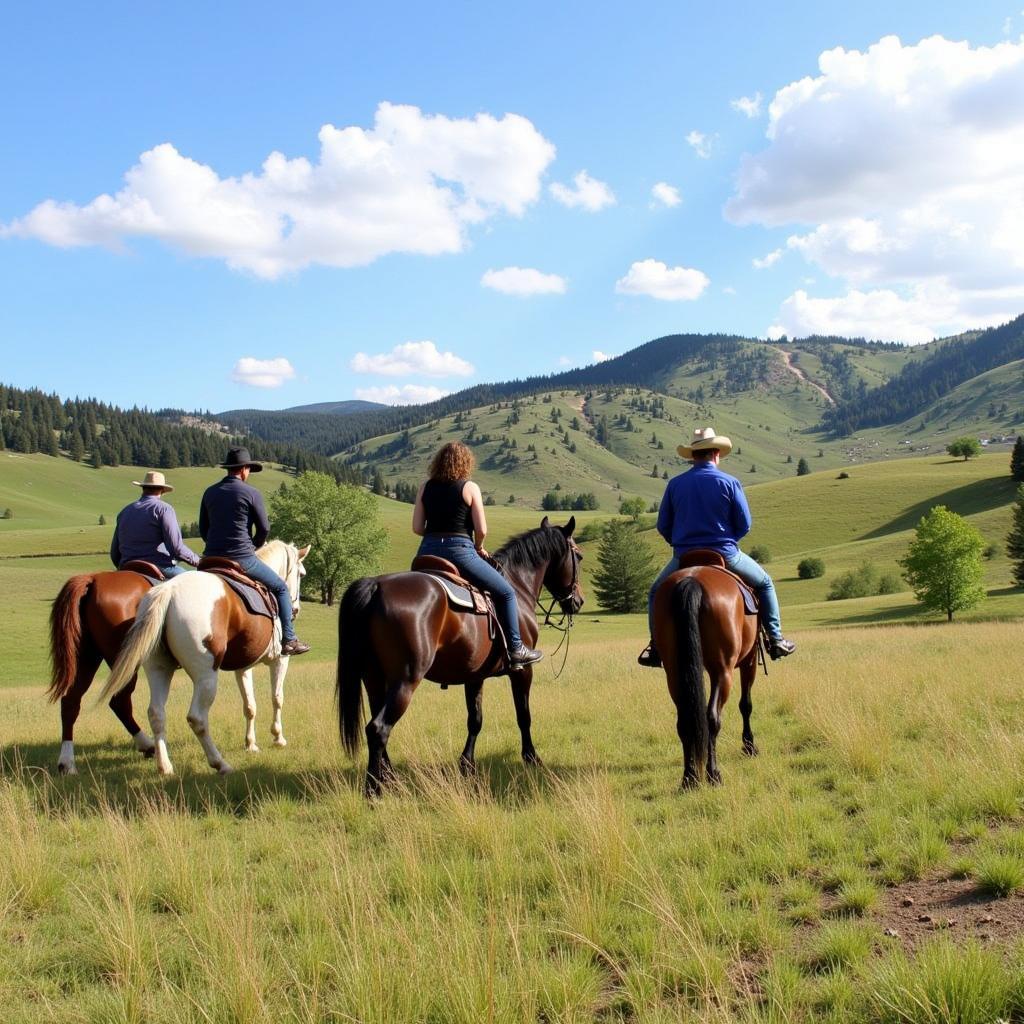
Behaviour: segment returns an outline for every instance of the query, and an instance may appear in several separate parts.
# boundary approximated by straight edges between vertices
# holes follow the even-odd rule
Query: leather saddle
[[[494,615],[494,610],[490,596],[459,575],[458,568],[450,561],[440,556],[422,555],[414,559],[411,566],[411,571],[427,573],[437,579],[445,591],[451,604],[458,609],[469,611],[475,614]]]
[[[744,602],[745,613],[749,615],[757,615],[759,606],[755,592],[743,579],[726,567],[724,557],[718,552],[712,549],[695,548],[685,552],[678,558],[678,568],[682,569],[697,566],[708,567],[718,570],[735,581],[739,588]]]
[[[153,585],[165,581],[166,578],[161,570],[153,564],[147,561],[140,559],[135,559],[122,563],[119,567],[118,571],[131,571],[143,576]]]
[[[236,593],[250,613],[274,619],[278,616],[278,603],[274,596],[264,584],[246,575],[237,561],[222,556],[205,556],[199,563],[197,570],[217,575]]]

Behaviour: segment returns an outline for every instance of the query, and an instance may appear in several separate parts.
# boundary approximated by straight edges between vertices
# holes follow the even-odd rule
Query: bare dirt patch
[[[1024,897],[1014,895],[1003,898],[983,893],[972,880],[939,876],[901,884],[885,891],[876,919],[887,933],[898,939],[910,951],[938,933],[943,933],[958,942],[974,939],[984,943],[1010,944],[1024,934]]]

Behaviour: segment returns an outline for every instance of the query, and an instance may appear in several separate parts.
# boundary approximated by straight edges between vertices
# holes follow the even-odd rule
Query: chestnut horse
[[[735,668],[740,669],[743,752],[752,757],[758,753],[750,726],[751,692],[757,669],[758,616],[746,614],[739,585],[726,570],[708,565],[697,565],[679,570],[667,578],[655,594],[653,640],[666,672],[669,692],[677,708],[677,732],[684,748],[683,788],[699,785],[703,774],[712,785],[722,782],[716,755],[716,743],[721,724],[721,713],[730,691]],[[705,702],[704,673],[706,668],[711,684],[710,698]]]
[[[219,669],[233,670],[242,693],[247,721],[246,748],[256,751],[251,667],[261,662],[270,665],[274,714],[271,730],[276,745],[285,746],[281,725],[284,680],[290,658],[281,655],[281,629],[279,620],[249,613],[242,601],[221,577],[209,572],[184,573],[154,588],[141,602],[135,622],[125,638],[100,699],[130,684],[140,665],[144,665],[151,692],[149,712],[158,771],[166,776],[174,773],[167,749],[165,707],[173,674],[180,665],[193,680],[193,698],[186,718],[204,749],[209,765],[223,775],[233,770],[212,741],[209,728],[209,710],[215,700]],[[310,551],[276,539],[260,547],[255,554],[287,582],[295,618],[300,613],[300,581],[305,572],[301,561]]]
[[[62,742],[57,767],[62,774],[77,775],[73,742],[74,726],[78,717],[82,700],[102,662],[113,665],[125,636],[134,621],[139,603],[152,586],[140,573],[127,571],[107,571],[73,576],[65,583],[53,604],[50,619],[52,681],[47,693],[51,702],[61,701]],[[133,716],[132,697],[137,677],[133,675],[125,687],[111,697],[110,706],[132,738],[136,748],[145,756],[153,756],[154,742],[140,727]]]
[[[366,687],[371,719],[365,729],[369,750],[365,792],[374,797],[394,775],[387,749],[390,732],[409,706],[415,690],[424,678],[447,685],[465,685],[468,736],[459,761],[464,775],[475,770],[475,742],[482,726],[482,687],[485,679],[508,674],[522,743],[522,759],[529,764],[541,764],[531,737],[530,693],[533,667],[509,672],[500,640],[490,638],[487,617],[453,610],[441,585],[425,572],[404,572],[357,580],[345,591],[339,618],[339,649],[336,684],[340,735],[346,750],[353,755],[358,751],[362,726],[362,687]],[[492,556],[516,592],[522,638],[527,645],[535,646],[539,630],[534,608],[543,585],[569,617],[577,613],[584,603],[579,583],[579,564],[583,556],[573,540],[574,516],[565,527],[552,527],[545,516],[540,527],[512,539]]]

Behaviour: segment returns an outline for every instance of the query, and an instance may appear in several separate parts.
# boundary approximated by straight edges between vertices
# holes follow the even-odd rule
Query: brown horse
[[[677,732],[684,748],[683,788],[698,786],[704,773],[711,784],[722,782],[716,755],[716,743],[721,724],[721,711],[729,695],[735,668],[740,670],[743,751],[751,757],[758,753],[750,725],[752,687],[756,676],[758,616],[746,614],[739,585],[726,570],[708,565],[699,565],[681,569],[666,579],[656,592],[654,606],[654,644],[662,659],[671,696],[677,708]],[[706,668],[711,682],[710,697],[705,704],[704,673]]]
[[[475,770],[475,742],[482,726],[482,687],[485,679],[509,674],[522,745],[522,759],[529,764],[541,764],[531,737],[530,693],[533,668],[510,672],[505,664],[502,644],[490,637],[486,617],[454,611],[438,581],[423,572],[404,572],[356,580],[345,592],[339,616],[339,651],[336,681],[340,736],[348,753],[358,752],[362,723],[362,689],[365,684],[371,719],[365,729],[369,750],[366,795],[374,796],[394,776],[386,746],[391,731],[408,707],[416,689],[424,678],[447,685],[465,685],[468,736],[459,761],[464,775]],[[564,528],[551,526],[546,516],[540,527],[509,540],[493,557],[516,592],[523,641],[534,647],[539,630],[534,608],[543,585],[569,617],[584,605],[579,583],[580,550],[572,539],[575,523],[574,516]]]
[[[73,576],[63,586],[52,606],[50,621],[52,681],[47,693],[51,702],[61,701],[62,742],[57,769],[64,774],[77,774],[74,754],[73,735],[82,700],[102,662],[113,665],[126,635],[135,619],[138,605],[151,588],[149,581],[138,573],[127,571],[108,571]],[[140,728],[133,715],[132,696],[137,680],[134,674],[124,689],[113,695],[109,705],[134,741],[137,750],[149,758],[154,752],[154,741]]]

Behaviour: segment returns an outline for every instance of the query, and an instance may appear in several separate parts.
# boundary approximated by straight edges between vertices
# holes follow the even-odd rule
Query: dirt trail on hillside
[[[809,379],[800,368],[792,363],[792,354],[788,351],[779,349],[782,355],[787,369],[790,372],[803,382],[816,390],[832,405],[836,405],[836,402],[826,389]]]

